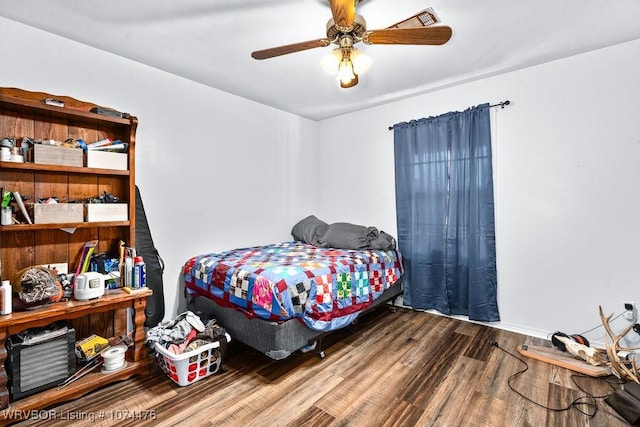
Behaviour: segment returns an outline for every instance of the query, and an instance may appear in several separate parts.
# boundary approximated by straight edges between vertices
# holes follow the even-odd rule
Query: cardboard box
[[[78,204],[59,203],[57,204],[33,204],[33,220],[34,224],[61,223],[68,223],[83,222],[83,204]]]
[[[108,340],[104,338],[94,334],[86,338],[75,343],[75,354],[81,362],[87,362],[92,359],[96,357],[104,350],[108,349],[110,346]]]
[[[114,221],[128,221],[128,203],[90,203],[86,205],[87,209],[86,213],[86,221],[89,222]]]
[[[118,170],[128,170],[127,159],[128,157],[126,153],[120,153],[95,150],[88,150],[86,154],[86,166],[92,168],[96,168]]]
[[[79,148],[69,148],[40,144],[34,144],[33,149],[33,159],[35,164],[46,164],[68,166],[74,166],[83,167],[83,150]]]

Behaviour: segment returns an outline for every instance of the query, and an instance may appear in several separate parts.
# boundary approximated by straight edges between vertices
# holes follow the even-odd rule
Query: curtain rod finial
[[[507,101],[500,102],[496,104],[492,105],[489,105],[489,107],[498,107],[498,106],[502,109],[506,106],[510,105],[510,101],[509,100],[505,100]]]

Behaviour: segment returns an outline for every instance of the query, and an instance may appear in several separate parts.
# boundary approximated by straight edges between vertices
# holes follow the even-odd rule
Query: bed
[[[350,325],[361,314],[384,303],[392,301],[402,293],[401,277],[404,271],[402,255],[395,249],[388,250],[323,248],[301,241],[292,241],[194,256],[185,263],[183,269],[184,282],[189,297],[188,309],[215,318],[233,338],[277,360],[285,358],[297,350],[305,351],[313,347],[323,357],[322,339],[326,334]]]

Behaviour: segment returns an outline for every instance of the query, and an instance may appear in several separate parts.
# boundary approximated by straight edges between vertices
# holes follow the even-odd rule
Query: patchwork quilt
[[[188,260],[183,267],[185,284],[189,293],[209,297],[222,306],[241,308],[248,316],[278,321],[298,318],[313,330],[326,331],[338,329],[348,325],[390,286],[400,286],[399,280],[404,271],[402,255],[396,250],[352,250],[321,248],[302,242],[296,241],[233,250],[196,256]]]

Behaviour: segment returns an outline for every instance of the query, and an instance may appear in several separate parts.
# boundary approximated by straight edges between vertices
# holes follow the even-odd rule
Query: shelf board
[[[46,304],[30,310],[18,311],[14,311],[10,314],[6,315],[0,317],[0,328],[8,328],[9,333],[16,333],[27,327],[31,327],[35,323],[42,323],[47,324],[58,320],[78,318],[90,313],[114,310],[114,309],[130,307],[131,301],[143,299],[149,297],[153,293],[149,288],[137,291],[132,294],[120,289],[109,290],[102,296],[98,298],[84,301],[76,300],[64,301]]]
[[[46,230],[61,229],[84,228],[120,227],[130,226],[130,221],[111,221],[109,222],[85,222],[63,223],[29,224],[17,224],[0,226],[0,232],[18,232],[23,231]]]
[[[104,169],[72,166],[68,166],[28,163],[4,162],[0,162],[0,169],[28,170],[33,171],[56,172],[63,173],[86,174],[108,175],[127,176],[130,174],[129,170],[124,170]]]
[[[48,406],[77,398],[99,387],[127,379],[135,375],[143,374],[150,371],[151,365],[151,359],[145,359],[138,362],[127,361],[127,366],[117,371],[109,373],[101,373],[99,369],[82,377],[63,388],[59,390],[55,387],[25,398],[10,402],[9,407],[3,410],[0,414],[0,418],[8,419],[5,414],[15,411],[17,417],[21,413],[39,409],[43,407],[43,401]]]
[[[41,113],[43,110],[49,112],[52,116],[67,117],[75,117],[90,120],[98,120],[102,122],[110,122],[125,125],[131,125],[131,120],[127,118],[121,118],[98,114],[83,110],[69,107],[61,107],[53,106],[37,101],[13,97],[5,94],[0,94],[0,107],[10,106],[13,111],[32,112]]]

